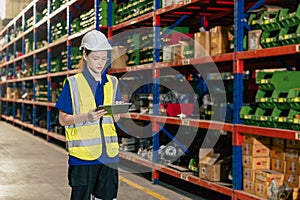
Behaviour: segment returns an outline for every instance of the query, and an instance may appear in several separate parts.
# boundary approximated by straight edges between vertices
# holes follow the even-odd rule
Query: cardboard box
[[[270,169],[270,158],[266,157],[257,157],[247,156],[243,156],[243,167],[247,168],[256,169]]]
[[[199,167],[200,170],[199,171],[200,178],[215,181],[220,181],[220,163],[217,162],[220,156],[220,154],[216,154],[212,152],[207,155],[207,156],[200,160]]]
[[[200,158],[199,165],[199,177],[210,181],[220,181],[226,179],[228,179],[228,174],[230,170],[231,159],[223,158],[225,159],[220,159],[220,154],[217,154],[212,151],[208,154],[208,155],[201,159]]]
[[[255,195],[260,196],[258,197],[266,198],[267,200],[268,196],[268,185],[267,183],[259,182],[255,182],[254,187]]]
[[[270,137],[256,136],[245,134],[243,136],[243,143],[254,144],[254,145],[256,144],[260,144],[269,145],[271,143],[271,139]]]
[[[286,172],[286,161],[281,160],[277,159],[271,159],[271,169],[279,172],[284,173]]]
[[[300,173],[299,162],[288,162],[287,160],[286,165],[286,173],[289,174],[300,175]]]
[[[181,0],[163,0],[162,3],[162,7],[164,7],[175,4],[179,2],[181,2]]]
[[[171,45],[165,46],[163,48],[163,61],[165,62],[167,62],[179,60],[183,59],[181,57],[181,45],[179,44],[173,44],[175,45]]]
[[[163,48],[163,62],[168,62],[173,60],[172,55],[172,47],[169,45],[165,46]]]
[[[298,188],[300,187],[300,176],[292,174],[285,174],[284,182],[285,180],[285,182],[289,187]]]
[[[254,181],[255,179],[255,172],[256,170],[249,168],[243,168],[243,179],[248,179],[246,180]]]
[[[285,152],[283,148],[276,147],[272,147],[271,152],[271,157],[275,159],[284,160],[285,160]]]
[[[243,179],[243,189],[244,191],[249,193],[254,194],[254,182],[247,179]]]
[[[262,30],[250,30],[252,31],[248,31],[248,50],[255,50],[262,49],[262,46],[260,44],[260,40],[262,32]]]
[[[286,148],[296,149],[300,149],[300,141],[296,140],[286,140]]]
[[[194,44],[192,43],[194,42],[192,38],[189,38],[181,41],[179,41],[180,47],[180,55],[181,59],[186,59],[194,56],[191,54],[193,53],[192,50],[191,50]],[[188,55],[188,57],[186,57],[185,53],[189,54]]]
[[[127,50],[125,46],[114,46],[111,53],[111,67],[112,69],[125,68],[127,66],[128,56],[127,57],[126,52]]]
[[[300,151],[297,149],[285,149],[285,160],[287,161],[294,162],[298,162],[300,161],[299,157]]]
[[[272,138],[272,145],[276,147],[283,148],[285,148],[285,140],[280,138]]]
[[[14,99],[17,100],[22,98],[22,88],[16,88],[14,92]]]
[[[194,34],[194,57],[196,58],[205,56],[209,56],[210,54],[211,43],[210,42],[210,32],[208,31],[204,31],[202,32],[198,32]]]
[[[225,53],[227,52],[229,48],[228,35],[228,29],[227,27],[217,26],[215,27],[210,29],[211,47],[210,53],[212,57],[213,56]]]
[[[256,170],[255,175],[255,182],[258,182],[269,183],[266,185],[270,186],[271,181],[274,180],[275,180],[277,187],[279,184],[279,186],[283,185],[284,178],[284,174],[273,170]]]
[[[270,150],[268,146],[261,144],[254,144],[256,145],[244,143],[242,145],[242,151],[243,155],[247,155],[255,157],[269,157],[270,155]]]

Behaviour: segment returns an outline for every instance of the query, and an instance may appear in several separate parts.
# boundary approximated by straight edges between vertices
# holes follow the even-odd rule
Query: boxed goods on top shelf
[[[52,12],[53,12],[59,8],[60,7],[68,1],[66,0],[53,0],[51,3],[52,8]]]
[[[114,23],[118,24],[124,22],[140,15],[142,15],[153,10],[153,1],[151,0],[129,0],[128,2],[119,4],[116,10],[116,22]]]
[[[71,32],[74,33],[78,32],[83,29],[88,28],[95,24],[95,8],[92,8],[88,11],[83,11],[79,18],[74,19],[71,25]],[[102,26],[107,26],[108,24],[108,17],[107,19],[108,13],[108,2],[104,1],[100,2],[99,14],[100,24]],[[115,13],[116,7],[116,2],[113,2],[113,13]],[[114,14],[112,16],[112,23],[114,24],[116,18]]]

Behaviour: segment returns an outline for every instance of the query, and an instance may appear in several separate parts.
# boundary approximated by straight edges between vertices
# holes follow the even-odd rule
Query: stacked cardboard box
[[[289,187],[294,189],[291,197],[292,200],[300,199],[300,192],[298,189],[300,186],[300,157],[299,159],[300,151],[300,141],[292,140],[288,140],[277,138],[272,138],[272,142],[269,138],[248,135],[244,135],[243,138],[243,185],[244,191],[251,193],[263,198],[272,198],[276,196],[276,190],[272,190],[273,187],[278,189],[285,184]]]
[[[243,137],[242,153],[243,155],[243,186],[244,190],[250,193],[255,194],[255,175],[257,170],[269,170],[270,168],[270,138],[264,137],[245,135]]]
[[[256,195],[260,197],[271,199],[273,199],[273,197],[276,197],[278,192],[274,189],[277,188],[278,188],[283,185],[284,178],[284,174],[273,170],[256,170],[255,175],[255,182],[254,186],[255,194]]]
[[[300,141],[290,140],[286,140],[285,156],[286,166],[285,181],[288,186],[294,188],[294,191],[292,197],[293,200],[300,199],[300,190],[299,192],[300,184],[300,166],[299,168],[300,162],[300,157],[299,159],[300,151]]]
[[[222,158],[220,153],[215,153],[214,150],[202,149],[200,147],[199,154],[199,178],[207,180],[217,182],[224,181],[228,181],[228,176],[231,169],[231,161],[232,163],[231,157],[224,157]],[[206,156],[202,157],[201,156],[204,151],[210,151]]]

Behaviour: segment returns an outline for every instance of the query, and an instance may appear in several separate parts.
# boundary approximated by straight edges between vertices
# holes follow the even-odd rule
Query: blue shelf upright
[[[95,8],[95,27],[96,25],[95,29],[97,30],[100,30],[100,0],[95,0],[95,4],[94,2]]]
[[[16,41],[14,41],[13,46],[13,58],[16,59],[17,57],[17,46]],[[17,103],[13,102],[13,108],[12,115],[15,120],[16,117],[16,104]],[[16,62],[14,62],[13,65],[13,78],[15,79],[17,78],[16,73]],[[13,27],[14,30],[13,37],[16,38],[17,34],[16,22],[14,22]],[[14,82],[13,85],[14,94],[15,94],[17,86],[16,87],[16,82]],[[14,98],[15,100],[15,95]]]
[[[47,35],[48,33],[47,40],[48,44],[50,44],[53,42],[52,39],[52,24],[50,19],[48,19],[47,28]],[[49,77],[47,77],[47,96],[48,102],[51,102],[52,100],[51,80],[51,78]],[[52,65],[51,67],[52,56],[52,52],[51,48],[48,47],[47,54],[48,70],[47,72],[48,74],[51,73]],[[47,130],[50,131],[51,129],[51,109],[49,105],[47,105]],[[52,0],[50,0],[49,3],[48,8],[50,14],[52,10],[51,3],[52,5]],[[47,134],[47,141],[50,141],[50,138]]]
[[[153,115],[159,115],[159,108],[160,80],[160,69],[154,67],[153,70]],[[161,45],[160,38],[161,38],[160,33],[160,16],[158,15],[154,16],[154,25],[153,29],[154,35],[153,39],[154,47],[154,63],[156,62],[160,62],[160,43]],[[152,128],[153,156],[153,162],[156,163],[158,162],[159,140],[159,126],[158,122],[152,122]],[[154,170],[152,172],[152,180],[155,185],[159,182],[159,175],[158,171]],[[155,0],[154,3],[154,11],[160,8],[160,0]]]
[[[21,112],[21,121],[24,122],[25,118],[25,107],[23,102],[22,101]],[[22,39],[22,55],[25,55],[26,51],[25,36],[23,36]],[[26,31],[25,20],[25,15],[22,15],[22,31],[24,32]],[[22,95],[24,95],[26,91],[25,82],[26,81],[22,81]],[[26,68],[25,63],[25,59],[23,59],[22,61],[22,65],[21,69],[23,73],[24,72]],[[34,5],[34,11],[35,9],[35,3]]]
[[[239,115],[240,110],[242,106],[243,98],[243,74],[244,68],[243,61],[234,59],[234,80],[233,103],[233,124],[240,124],[241,122]],[[242,190],[242,146],[241,135],[237,132],[233,134],[233,160],[232,166],[233,188],[235,190]],[[235,56],[237,52],[243,51],[244,24],[244,0],[237,0],[234,5],[234,15],[235,31],[234,29],[235,39],[234,50]]]
[[[72,33],[71,29],[72,21],[72,12],[70,8],[70,6],[68,6],[67,9],[67,33],[69,37]],[[72,63],[71,62],[71,52],[72,54],[71,47],[72,49],[71,45],[72,45],[70,40],[68,38],[67,43],[67,70],[71,70]]]

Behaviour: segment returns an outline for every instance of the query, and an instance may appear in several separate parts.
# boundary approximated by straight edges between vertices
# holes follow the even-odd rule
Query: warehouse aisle
[[[41,138],[33,135],[9,124],[0,121],[0,200],[65,200],[69,199],[70,188],[67,184],[67,154],[64,149],[59,146],[52,144]],[[145,200],[160,199],[170,199],[174,200],[185,199],[202,199],[189,193],[170,187],[163,187],[160,185],[154,185],[149,181],[144,178],[134,174],[129,173],[124,169],[120,169],[120,187],[118,200],[128,200],[141,199]]]

